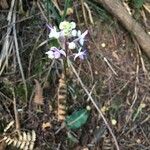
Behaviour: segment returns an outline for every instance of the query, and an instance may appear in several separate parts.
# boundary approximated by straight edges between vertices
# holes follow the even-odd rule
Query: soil
[[[58,104],[57,97],[58,95],[59,83],[62,73],[61,61],[53,60],[48,59],[45,53],[49,48],[51,44],[47,42],[49,32],[46,26],[46,20],[44,16],[48,14],[43,2],[29,6],[22,12],[16,8],[16,22],[15,22],[19,54],[25,80],[26,86],[21,72],[15,45],[15,38],[12,27],[13,21],[8,25],[7,17],[11,8],[1,9],[0,18],[0,35],[1,39],[0,44],[0,118],[0,150],[12,150],[18,149],[4,140],[4,136],[19,140],[19,133],[23,136],[23,132],[29,136],[35,130],[36,138],[34,142],[34,150],[115,150],[116,146],[114,139],[110,133],[106,124],[86,93],[79,80],[70,68],[69,73],[65,80],[67,85],[67,96],[65,104],[66,111],[64,116],[66,117],[79,110],[90,106],[91,108],[89,117],[87,121],[81,128],[74,130],[70,130],[64,126],[57,134],[57,131],[61,128],[62,122],[58,120],[57,112]],[[150,67],[150,61],[142,52],[138,43],[130,33],[122,27],[120,23],[112,16],[106,12],[105,16],[101,16],[89,6],[95,24],[91,23],[87,12],[86,14],[87,20],[83,17],[83,11],[81,5],[75,2],[74,13],[67,16],[67,20],[72,20],[76,22],[79,29],[83,31],[87,29],[89,33],[86,40],[86,47],[88,50],[88,57],[83,61],[72,62],[75,69],[94,101],[106,120],[118,143],[120,150],[146,150],[150,149]],[[57,25],[57,19],[50,13],[50,18],[49,23]],[[35,96],[39,90],[42,95],[40,99],[42,102],[37,103]],[[7,35],[9,36],[8,47],[8,52],[4,51],[4,47]],[[14,120],[14,124],[5,132],[6,127]],[[139,15],[139,23],[145,23],[141,15]],[[60,8],[65,4],[61,1],[59,2]],[[31,144],[33,140],[23,139]],[[145,12],[145,17],[149,17],[148,12]],[[149,27],[143,26],[145,30]],[[9,33],[9,28],[13,31]],[[70,133],[73,138],[69,138]],[[6,57],[1,56],[6,54]]]

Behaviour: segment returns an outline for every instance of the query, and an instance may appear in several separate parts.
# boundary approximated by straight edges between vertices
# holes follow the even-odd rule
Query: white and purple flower
[[[67,51],[67,56],[69,57],[73,55],[75,61],[78,58],[83,60],[87,56],[86,53],[88,51],[84,50],[83,49],[84,43],[86,40],[86,38],[85,38],[88,33],[88,30],[82,33],[81,32],[80,30],[76,30],[76,24],[77,23],[73,22],[64,21],[60,23],[59,28],[59,32],[55,26],[53,28],[51,25],[47,25],[50,31],[49,36],[49,38],[53,38],[57,39],[60,48],[54,47],[54,46],[50,48],[51,49],[47,52],[45,53],[47,54],[49,58],[54,59],[58,59],[62,57],[60,56],[65,56],[66,58],[66,52],[64,51]],[[69,51],[66,50],[69,49]]]
[[[62,32],[57,32],[57,30],[55,26],[53,27],[52,27],[49,25],[46,26],[50,29],[49,38],[53,38],[58,39],[60,37],[61,33]]]
[[[80,29],[77,33],[78,38],[73,41],[75,42],[79,41],[80,45],[83,46],[85,40],[85,36],[88,34],[88,30],[87,30],[83,33],[81,35],[81,33]]]
[[[47,52],[46,53],[48,56],[48,58],[52,59],[56,58],[54,59],[59,59],[62,55],[66,57],[66,54],[64,50],[56,48],[57,47],[51,47],[51,49]]]
[[[74,54],[74,62],[77,58],[81,58],[79,59],[84,60],[86,58],[87,54],[87,50],[81,51],[81,48],[78,53],[74,53],[73,56]]]

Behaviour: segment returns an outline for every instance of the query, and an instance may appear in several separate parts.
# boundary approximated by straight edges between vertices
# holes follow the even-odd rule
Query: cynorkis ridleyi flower
[[[78,38],[74,40],[74,42],[79,41],[80,45],[83,46],[85,40],[85,36],[88,34],[88,30],[86,30],[82,35],[81,32],[78,32]]]
[[[53,27],[52,27],[49,25],[46,26],[50,29],[49,39],[50,38],[54,38],[58,39],[59,38],[61,33],[59,32],[57,32],[57,30],[55,26]]]
[[[74,60],[77,60],[75,59],[80,58],[81,60],[85,59],[86,55],[87,56],[86,52],[88,52],[86,50],[82,51],[81,50],[77,53],[72,54],[74,55]]]
[[[47,56],[52,59],[58,59],[62,56],[66,57],[66,53],[67,53],[67,57],[74,56],[74,60],[76,60],[76,58],[84,59],[86,56],[86,50],[83,49],[84,43],[86,41],[85,38],[88,33],[88,30],[87,30],[83,33],[82,34],[80,30],[76,30],[76,23],[74,22],[62,21],[59,26],[59,30],[57,30],[55,26],[53,27],[49,25],[47,25],[50,30],[49,37],[49,38],[53,38],[57,39],[58,43],[59,43],[59,47],[51,47],[51,49],[45,53],[49,55]]]
[[[46,53],[48,56],[48,58],[55,59],[53,58],[57,59],[61,57],[61,55],[62,55],[66,57],[66,54],[64,50],[56,48],[57,47],[51,47],[51,49],[47,52]]]

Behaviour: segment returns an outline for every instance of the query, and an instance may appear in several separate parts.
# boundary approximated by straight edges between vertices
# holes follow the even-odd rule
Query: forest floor
[[[12,0],[10,5],[1,5],[0,16],[0,117],[0,150],[11,150],[16,149],[18,142],[18,147],[23,149],[46,150],[115,150],[118,142],[120,150],[150,150],[150,61],[143,53],[136,39],[112,16],[101,6],[94,2],[86,0],[85,3],[76,1],[69,6],[61,1],[57,3],[57,1],[51,2],[49,6],[47,1],[39,1],[31,5],[28,3],[17,6]],[[88,106],[90,106],[89,116],[85,124],[78,129],[71,130],[66,127],[62,128],[57,134],[57,131],[61,128],[62,124],[57,118],[58,102],[57,98],[58,94],[59,84],[62,73],[61,60],[50,60],[45,53],[48,51],[50,46],[48,37],[49,31],[47,28],[46,23],[58,26],[64,7],[71,9],[65,17],[67,21],[75,21],[79,30],[83,31],[88,30],[88,34],[86,38],[86,46],[88,50],[88,55],[86,59],[81,61],[72,62],[74,71],[70,69],[66,80],[67,86],[67,97],[64,105],[67,109],[64,117],[68,116],[75,112],[82,110]],[[139,22],[146,32],[150,32],[150,11],[148,3],[143,3],[139,9],[131,7],[133,17]],[[124,5],[129,9],[130,5]]]

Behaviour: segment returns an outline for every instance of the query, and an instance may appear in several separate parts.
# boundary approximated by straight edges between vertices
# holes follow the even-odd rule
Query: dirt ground
[[[72,20],[77,23],[77,27],[83,31],[88,30],[87,42],[88,56],[84,61],[73,62],[73,65],[79,77],[70,69],[66,80],[67,84],[67,95],[65,103],[66,111],[65,117],[89,106],[91,108],[87,122],[83,126],[78,129],[70,130],[65,127],[58,132],[62,125],[62,122],[58,121],[57,114],[58,104],[57,97],[60,79],[62,74],[61,61],[48,59],[45,53],[49,49],[48,36],[49,32],[46,26],[47,21],[51,24],[58,25],[58,19],[53,11],[48,11],[43,1],[31,4],[29,3],[23,4],[23,9],[19,6],[13,8],[12,15],[10,14],[10,5],[8,2],[8,8],[1,5],[0,16],[0,114],[0,150],[11,150],[22,149],[15,143],[20,142],[23,148],[34,145],[34,150],[117,150],[115,140],[117,141],[120,150],[150,150],[150,61],[143,53],[136,39],[110,14],[102,7],[85,1],[89,10],[84,12],[81,1],[79,3],[75,1],[70,13],[66,17],[67,20]],[[142,26],[147,33],[150,28],[150,13],[143,8],[138,11],[131,7],[135,18]],[[85,89],[89,92],[102,115],[98,111],[86,92]],[[64,1],[58,2],[61,11],[64,6]],[[35,100],[35,96],[38,96],[39,101]],[[55,3],[53,9],[57,8]],[[91,12],[92,19],[89,14]],[[110,129],[114,136],[110,133]]]

